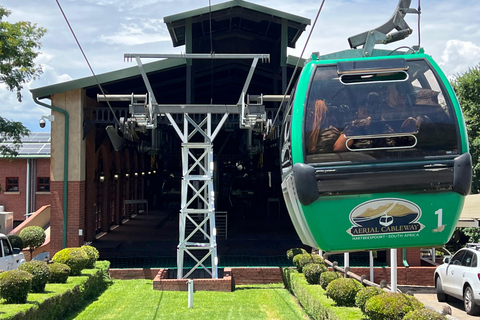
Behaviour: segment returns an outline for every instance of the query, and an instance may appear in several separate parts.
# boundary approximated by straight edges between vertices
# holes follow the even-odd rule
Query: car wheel
[[[475,303],[473,291],[471,287],[467,286],[464,291],[464,305],[466,313],[470,315],[476,315],[480,314],[480,306],[479,306]]]
[[[445,302],[448,300],[448,296],[444,293],[441,280],[440,277],[437,277],[436,282],[436,290],[437,298],[438,302]]]

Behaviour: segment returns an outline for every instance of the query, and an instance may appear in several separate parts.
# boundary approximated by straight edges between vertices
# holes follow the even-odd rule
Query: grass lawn
[[[45,288],[45,293],[28,293],[27,303],[23,304],[6,304],[4,299],[0,299],[0,319],[10,318],[11,317],[18,313],[27,311],[33,305],[37,305],[50,298],[65,292],[72,289],[71,288],[76,285],[80,285],[85,282],[87,276],[80,276],[76,277],[69,277],[66,284],[52,284],[48,283]],[[86,270],[83,272],[90,272],[90,270]]]
[[[237,320],[247,319],[251,320],[272,319],[284,320],[307,319],[302,310],[297,304],[294,297],[284,288],[283,284],[236,286],[235,292],[217,292],[199,291],[194,293],[193,309],[188,309],[188,292],[161,291],[153,290],[152,280],[116,280],[98,299],[90,304],[80,313],[71,316],[69,320],[113,319],[117,320],[148,319],[167,319],[171,320],[184,319],[190,320],[206,318],[213,320],[226,320],[230,319]]]

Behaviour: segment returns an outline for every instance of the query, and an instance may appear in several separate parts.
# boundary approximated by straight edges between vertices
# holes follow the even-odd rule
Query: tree
[[[16,156],[18,148],[21,146],[21,140],[22,136],[28,136],[30,132],[21,122],[17,122],[6,119],[0,116],[0,156],[10,158]],[[8,140],[11,141],[11,144],[1,144]]]
[[[34,63],[34,59],[38,56],[39,52],[34,50],[41,48],[40,38],[45,34],[46,30],[30,22],[21,21],[14,23],[3,21],[3,18],[9,16],[11,12],[0,5],[0,81],[6,84],[7,88],[11,91],[16,91],[18,100],[21,101],[22,97],[21,92],[24,83],[34,79],[42,73],[42,69]]]
[[[452,82],[453,87],[457,95],[465,117],[469,137],[470,151],[472,156],[474,171],[474,175],[472,183],[472,193],[480,193],[480,64],[479,64],[461,75],[457,75],[455,79]]]
[[[46,237],[46,235],[44,229],[38,226],[30,226],[26,227],[20,231],[19,236],[22,240],[24,245],[24,247],[29,247],[30,253],[30,259],[34,258],[33,257],[33,253],[36,248],[42,246],[45,241]]]

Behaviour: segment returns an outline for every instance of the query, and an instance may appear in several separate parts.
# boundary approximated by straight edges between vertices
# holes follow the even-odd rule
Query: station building
[[[0,156],[0,212],[12,212],[12,227],[14,227],[22,222],[33,212],[45,205],[50,204],[50,144],[51,138],[48,132],[33,132],[28,136],[22,138],[22,145],[17,151],[18,155],[12,158],[8,157]],[[10,139],[6,139],[2,144],[6,146],[12,147],[14,142]],[[12,230],[2,230],[6,233]]]
[[[105,129],[109,126],[118,126],[118,119],[129,117],[129,102],[111,102],[111,108],[104,102],[97,102],[97,95],[101,92],[93,76],[31,90],[34,100],[39,104],[50,109],[55,118],[51,127],[51,158],[50,183],[51,205],[51,255],[63,248],[83,245],[114,229],[143,208],[141,202],[125,206],[125,200],[147,200],[149,209],[171,210],[178,213],[181,172],[181,143],[174,130],[162,116],[158,117],[158,128],[138,133],[134,140],[115,149]],[[263,94],[282,95],[287,87],[299,59],[287,55],[287,48],[292,48],[310,23],[309,19],[239,0],[235,0],[182,13],[164,18],[174,47],[184,46],[184,53],[270,54],[270,63],[259,63],[247,93],[256,95]],[[280,225],[278,230],[295,238],[295,233],[284,207],[280,187],[279,146],[274,139],[264,139],[263,133],[238,128],[238,115],[230,115],[214,142],[216,210],[228,214],[229,225],[247,224],[256,232],[252,237],[262,238],[262,231],[271,226],[268,221],[274,217]],[[166,104],[196,103],[235,104],[238,100],[251,64],[241,60],[210,60],[165,59],[143,64],[158,102]],[[120,94],[147,93],[147,89],[137,66],[98,75],[97,78],[105,92]],[[268,119],[274,119],[279,107],[279,102],[265,104]],[[279,135],[278,127],[273,135]]]

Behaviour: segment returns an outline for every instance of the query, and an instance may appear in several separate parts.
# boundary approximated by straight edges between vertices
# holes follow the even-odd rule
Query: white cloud
[[[441,56],[441,61],[437,61],[442,68],[447,76],[450,77],[463,74],[465,72],[470,68],[479,64],[480,62],[480,46],[477,45],[469,41],[453,40],[448,40]]]
[[[141,22],[123,23],[120,24],[120,30],[112,34],[100,36],[100,41],[106,42],[108,44],[123,45],[128,46],[145,44],[154,42],[171,41],[167,31],[162,26],[163,21],[152,19]]]

